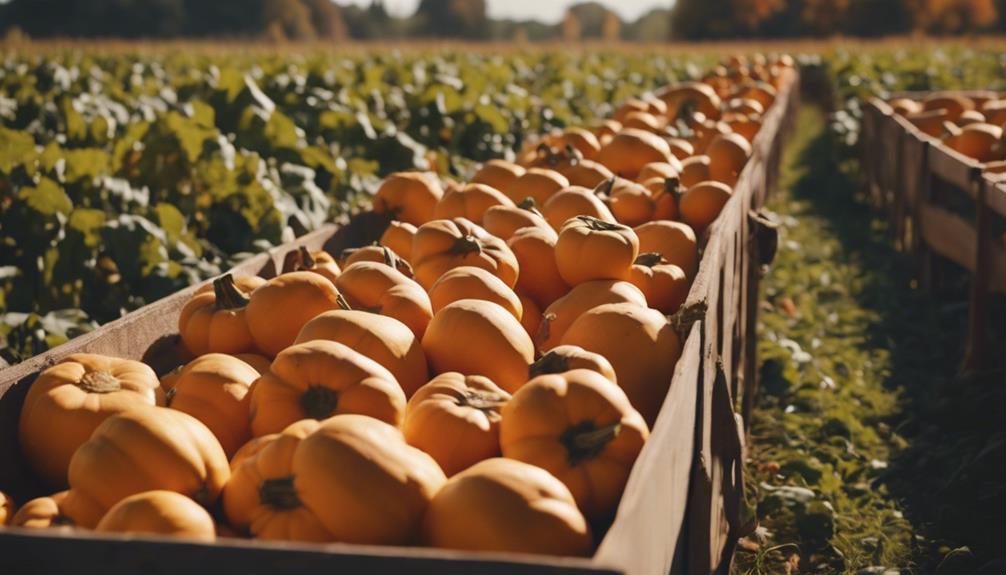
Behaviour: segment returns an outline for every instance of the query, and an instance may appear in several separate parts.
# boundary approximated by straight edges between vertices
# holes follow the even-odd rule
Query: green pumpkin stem
[[[216,304],[217,309],[225,310],[230,309],[241,309],[248,305],[250,300],[248,296],[241,292],[237,287],[231,274],[228,273],[214,280],[213,285],[216,298]]]

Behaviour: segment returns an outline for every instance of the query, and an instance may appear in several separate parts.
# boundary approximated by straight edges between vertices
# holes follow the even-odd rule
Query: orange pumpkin
[[[6,493],[0,492],[0,526],[7,525],[15,514],[16,508],[13,499],[9,497]]]
[[[637,182],[643,182],[655,178],[659,178],[663,180],[670,179],[678,179],[682,167],[681,162],[675,158],[665,162],[653,162],[642,167],[637,177]]]
[[[350,308],[392,317],[400,321],[411,329],[417,338],[421,338],[433,314],[429,297],[419,284],[387,265],[371,262],[358,262],[347,267],[335,285],[346,300]]]
[[[580,316],[567,330],[561,341],[561,345],[576,345],[606,357],[612,365],[617,376],[618,384],[625,392],[634,407],[642,414],[648,425],[652,426],[659,412],[669,388],[674,369],[681,351],[680,339],[672,325],[663,314],[658,311],[632,304],[608,304],[593,309]]]
[[[578,127],[568,127],[562,131],[551,136],[550,139],[552,145],[561,148],[569,146],[579,152],[583,158],[592,159],[601,148],[601,144],[596,135],[592,132],[584,128]]]
[[[617,221],[609,209],[595,192],[589,189],[580,187],[569,187],[555,194],[542,208],[542,212],[546,220],[554,230],[559,231],[567,221],[578,216],[589,216],[607,222],[616,223]],[[608,186],[603,182],[599,188]]]
[[[207,354],[192,361],[182,370],[171,393],[170,407],[191,415],[206,425],[218,440],[229,458],[251,437],[248,416],[250,387],[260,375],[259,371],[236,357],[220,354]]]
[[[682,161],[682,169],[679,177],[681,185],[687,188],[711,179],[711,159],[705,155],[699,155],[690,157]]]
[[[716,136],[705,150],[710,159],[710,179],[732,186],[736,185],[738,177],[752,154],[752,149],[750,144],[742,135],[730,133]]]
[[[388,246],[378,245],[373,245],[360,248],[351,248],[344,250],[340,255],[340,264],[344,269],[359,262],[372,262],[384,264],[398,271],[407,277],[414,278],[414,272],[409,262],[399,256],[397,252]],[[408,251],[411,255],[411,245]]]
[[[271,360],[262,355],[256,354],[245,353],[243,354],[235,354],[232,356],[247,364],[260,374],[268,371],[271,364]],[[162,381],[162,388],[163,386],[163,379]]]
[[[474,551],[509,552],[569,556],[588,556],[592,548],[592,535],[588,524],[565,485],[545,470],[516,460],[501,458],[494,458],[480,462],[451,478],[431,501],[423,523],[424,540],[433,547]]]
[[[652,178],[642,184],[652,193],[653,209],[653,214],[650,221],[669,220],[676,220],[679,216],[679,204],[681,192],[679,179],[669,179],[663,180],[659,178]]]
[[[307,271],[316,273],[335,283],[341,272],[341,268],[333,257],[323,250],[311,251],[306,246],[302,246],[296,250],[289,251],[284,259],[283,274],[295,271]]]
[[[514,202],[500,191],[485,184],[468,184],[461,188],[447,192],[438,204],[434,212],[434,217],[438,219],[465,218],[478,224],[482,223],[485,212],[493,206],[514,206]]]
[[[617,134],[599,151],[595,159],[612,171],[615,175],[634,180],[644,165],[653,162],[667,162],[672,155],[669,145],[664,139],[650,132],[633,128],[625,128]]]
[[[259,539],[325,542],[334,541],[363,544],[404,545],[413,542],[430,500],[446,481],[444,473],[430,456],[407,444],[399,430],[374,418],[358,415],[339,415],[320,422],[305,420],[294,423],[254,455],[246,459],[236,468],[223,496],[223,509],[232,526]]]
[[[558,272],[567,285],[575,286],[586,281],[604,279],[628,279],[629,271],[639,251],[638,239],[632,228],[624,225],[610,223],[588,216],[577,216],[566,223],[561,230],[555,248],[555,255]]]
[[[698,251],[696,235],[690,226],[684,223],[661,220],[644,224],[634,229],[640,242],[640,253],[658,253],[669,263],[677,266],[683,270],[687,278],[693,278],[698,268]]]
[[[256,347],[268,356],[274,356],[292,344],[301,328],[309,321],[321,313],[343,307],[345,303],[334,284],[317,274],[309,272],[292,272],[275,277],[254,292],[247,308],[247,322]]]
[[[406,222],[392,221],[383,233],[378,243],[389,248],[407,262],[411,256],[412,241],[417,230],[417,227]]]
[[[525,383],[528,367],[534,360],[534,347],[531,339],[516,318],[501,306],[491,302],[469,299],[451,303],[436,313],[423,339],[422,344],[432,371],[437,374],[454,371],[469,375],[481,375],[487,377],[501,387],[511,393]]]
[[[429,296],[432,303],[433,312],[437,312],[453,302],[465,299],[471,299],[487,301],[500,305],[510,313],[519,321],[523,314],[523,308],[517,295],[501,280],[489,272],[482,269],[469,266],[463,266],[449,271],[440,277],[430,289]]]
[[[230,274],[224,274],[230,276],[229,280],[234,284],[241,293],[248,295],[262,285],[266,283],[267,280],[261,277],[252,275],[244,275],[234,276]],[[193,294],[211,293],[215,293],[216,289],[215,282],[211,281],[200,286]]]
[[[695,147],[687,140],[679,138],[668,138],[666,139],[672,154],[673,158],[683,163],[686,159],[695,155]]]
[[[468,376],[455,372],[447,372],[436,377],[417,391],[409,401],[402,429],[405,439],[409,444],[422,450],[433,457],[447,476],[451,476],[480,461],[500,455],[498,432],[500,409],[510,398],[510,394],[500,388],[487,378],[475,375]]]
[[[555,252],[558,236],[550,227],[523,229],[510,238],[508,245],[516,257],[522,271],[517,282],[517,290],[531,298],[540,307],[546,307],[569,291],[569,287],[560,274],[557,266]]]
[[[649,109],[649,104],[640,98],[629,98],[618,107],[612,115],[612,119],[620,123],[624,126],[624,121],[630,114],[642,112],[648,113]]]
[[[248,286],[256,285],[260,287],[266,282],[260,278],[253,280],[236,280],[228,273],[213,281],[212,286],[205,286],[196,292],[183,308],[179,317],[179,333],[183,347],[193,356],[214,352],[227,353],[238,353],[254,351],[255,345],[246,320],[246,307],[253,289]]]
[[[595,161],[583,159],[585,160],[578,160],[567,165],[559,167],[558,171],[564,175],[567,179],[570,187],[584,187],[589,189],[593,189],[605,181],[615,177],[615,174],[605,166]]]
[[[590,129],[595,135],[602,146],[610,141],[622,128],[621,123],[616,120],[610,118],[598,121],[596,124],[592,125]]]
[[[526,173],[509,184],[503,191],[515,204],[529,197],[533,199],[537,205],[544,205],[554,194],[570,185],[568,179],[560,173],[554,170],[543,168],[529,168]]]
[[[256,437],[281,431],[292,423],[307,418],[321,420],[340,414],[360,414],[372,417],[396,426],[400,424],[405,409],[406,399],[403,390],[390,372],[375,361],[338,342],[315,340],[294,345],[281,352],[273,362],[270,372],[263,374],[256,384],[250,399],[250,422],[252,435]]]
[[[162,490],[155,490],[141,493],[125,498],[111,508],[96,526],[95,531],[106,533],[123,533],[164,535],[204,541],[213,541],[216,537],[216,531],[213,519],[206,510],[190,498],[175,492]]]
[[[646,297],[648,306],[669,315],[675,313],[686,300],[690,286],[686,273],[679,267],[669,263],[659,253],[649,252],[640,255],[633,266],[630,275],[629,281],[638,287]]]
[[[617,383],[617,378],[613,368],[608,360],[599,354],[587,351],[577,346],[565,345],[552,348],[533,364],[529,367],[529,380],[548,374],[561,374],[569,371],[584,369],[599,373],[611,381]]]
[[[542,317],[541,309],[535,301],[522,294],[518,294],[519,299],[523,309],[523,313],[521,319],[521,324],[528,335],[533,338],[540,328]]]
[[[230,475],[226,454],[210,430],[197,419],[180,411],[158,407],[140,407],[111,416],[96,428],[91,438],[74,453],[69,469],[70,492],[64,502],[64,507],[77,524],[89,528],[96,526],[104,513],[124,498],[137,493],[160,489],[174,491],[190,497],[203,505],[213,505]]]
[[[470,181],[472,183],[479,183],[488,185],[498,190],[505,190],[508,185],[525,173],[526,169],[517,164],[504,160],[494,159],[488,161],[479,168]]]
[[[646,307],[645,295],[635,286],[627,281],[607,280],[598,280],[581,284],[575,287],[566,295],[552,303],[543,313],[543,320],[534,340],[537,349],[544,354],[558,345],[570,325],[585,312],[601,305],[615,303],[629,303]]]
[[[483,223],[485,230],[491,234],[504,240],[508,240],[519,230],[531,227],[550,228],[541,213],[536,207],[533,199],[527,198],[516,206],[495,206],[486,211]]]
[[[653,219],[656,209],[656,203],[650,190],[640,184],[623,179],[619,179],[613,186],[609,194],[609,206],[612,213],[619,223],[632,227],[640,225]]]
[[[9,525],[29,529],[48,529],[57,528],[66,529],[74,527],[75,523],[70,517],[66,515],[62,507],[63,502],[67,496],[67,490],[52,495],[33,499],[22,506],[9,520]]]
[[[625,116],[622,122],[624,128],[629,128],[638,129],[654,133],[659,133],[666,125],[666,120],[653,115],[647,111],[634,111]]]
[[[503,408],[500,435],[501,450],[504,456],[540,467],[551,473],[568,487],[579,507],[588,518],[604,520],[613,517],[633,465],[649,434],[646,424],[619,386],[597,372],[589,370],[574,370],[559,374],[550,374],[536,377],[523,386]]]
[[[322,314],[306,324],[296,339],[295,344],[316,340],[324,340],[338,342],[377,362],[391,372],[409,398],[420,386],[427,382],[429,376],[426,358],[418,338],[408,327],[393,318],[352,310],[337,310]]]
[[[733,189],[729,186],[721,182],[708,181],[697,184],[689,188],[687,192],[680,198],[679,205],[681,220],[690,226],[700,234],[717,219],[720,213],[732,195]]]
[[[57,488],[67,486],[67,473],[73,453],[90,438],[95,429],[110,416],[144,406],[163,405],[164,396],[156,375],[151,368],[141,362],[91,354],[71,354],[57,364],[42,371],[29,389],[21,410],[19,424],[19,441],[21,449],[31,467],[47,485]]]
[[[383,181],[373,199],[373,212],[380,214],[384,214],[394,219],[419,226],[433,219],[436,206],[445,193],[435,175],[429,173],[411,172],[399,172],[390,175]]]
[[[671,118],[677,118],[684,109],[692,109],[703,114],[708,117],[717,117],[721,106],[721,100],[714,89],[709,85],[698,82],[684,82],[669,86],[657,92],[656,96],[666,104],[666,117]]]
[[[463,218],[456,218],[452,220],[436,220],[420,227],[415,237],[413,248],[413,265],[417,281],[428,290],[440,276],[452,269],[463,266],[472,266],[486,269],[501,279],[511,288],[516,285],[519,269],[516,259],[504,241],[491,235],[479,226]]]

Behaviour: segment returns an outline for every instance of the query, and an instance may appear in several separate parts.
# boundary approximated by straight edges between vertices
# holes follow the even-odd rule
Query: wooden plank
[[[988,188],[986,195],[986,204],[992,212],[998,216],[1006,218],[1006,184],[993,182],[986,175],[983,179],[985,184]]]
[[[971,223],[948,211],[930,204],[923,204],[920,211],[920,230],[921,236],[925,243],[936,253],[971,271],[975,264],[974,256],[977,244],[977,234]]]
[[[973,184],[981,176],[981,164],[947,147],[941,143],[940,145],[934,145],[929,147],[928,167],[932,174],[973,198],[977,197]]]

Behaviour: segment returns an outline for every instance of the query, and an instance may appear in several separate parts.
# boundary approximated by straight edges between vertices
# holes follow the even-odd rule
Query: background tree
[[[414,17],[416,21],[417,28],[421,35],[431,37],[465,37],[475,39],[486,39],[488,32],[488,23],[485,0],[422,0]]]

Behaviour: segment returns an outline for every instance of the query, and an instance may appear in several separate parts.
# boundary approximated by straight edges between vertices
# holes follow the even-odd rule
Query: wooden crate
[[[599,542],[595,555],[585,559],[459,552],[411,547],[382,547],[334,544],[269,543],[232,539],[207,544],[154,538],[0,528],[0,573],[56,572],[124,574],[150,570],[157,572],[216,573],[236,567],[247,573],[367,572],[372,573],[624,573],[631,574],[712,573],[728,567],[742,493],[741,477],[743,430],[733,399],[754,389],[754,335],[761,236],[752,216],[776,178],[784,136],[798,104],[797,76],[794,71],[765,119],[750,160],[721,218],[709,230],[704,255],[687,305],[704,312],[694,324],[682,327],[683,351],[651,436],[633,468],[614,520]],[[181,308],[197,287],[191,287],[0,373],[0,489],[23,501],[44,494],[22,457],[17,440],[17,419],[28,387],[41,370],[73,352],[96,352],[144,360],[161,375],[181,363],[176,326]],[[287,254],[303,246],[333,253],[376,240],[386,224],[371,214],[359,214],[341,226],[327,226],[241,264],[233,272],[271,277],[280,271]]]

